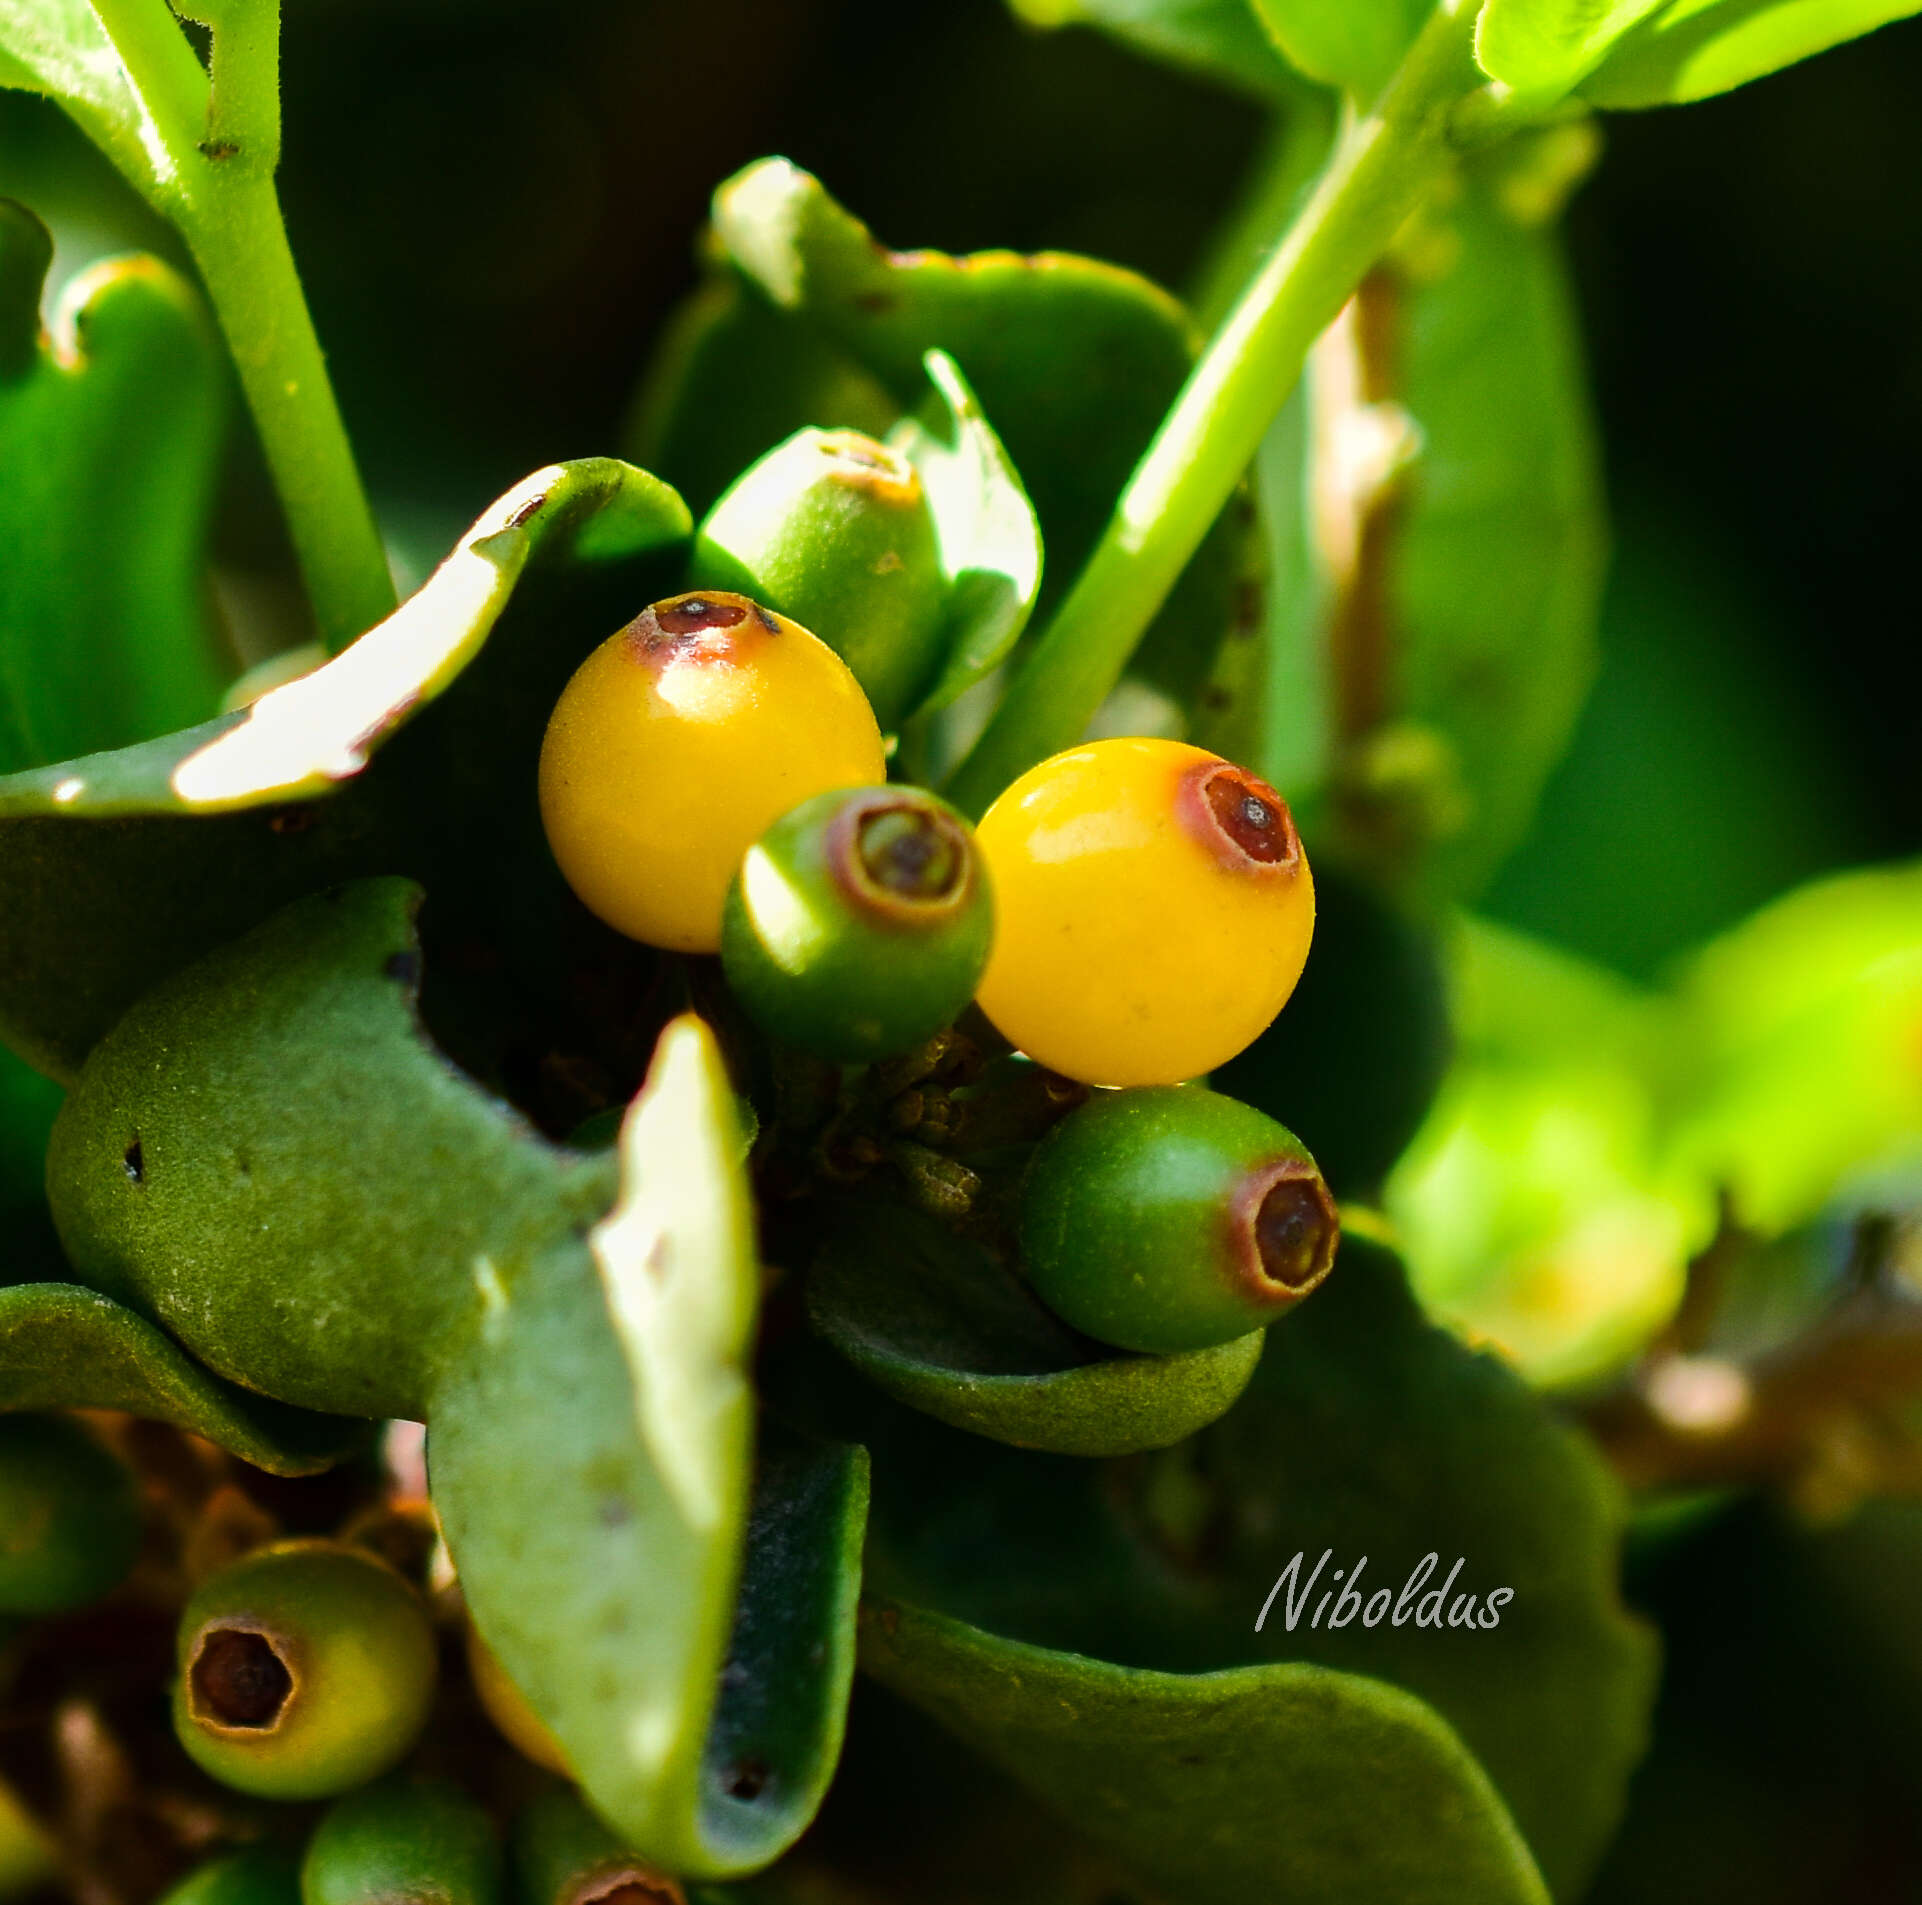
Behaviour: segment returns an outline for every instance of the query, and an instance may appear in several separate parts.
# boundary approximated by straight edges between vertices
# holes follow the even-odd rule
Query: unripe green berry
[[[1313,1160],[1294,1135],[1263,1113],[1199,1086],[1171,1086],[1100,1092],[1064,1119],[1038,1147],[1023,1186],[1019,1233],[1022,1255],[1036,1294],[1069,1323],[1100,1342],[1166,1355],[1217,1345],[1275,1320],[1321,1282],[1332,1264],[1338,1236],[1338,1213]]]
[[[932,513],[918,474],[904,456],[856,431],[799,431],[748,468],[715,504],[695,534],[688,587],[742,592],[799,622],[840,654],[865,691],[884,730],[907,717],[938,671],[948,594]]]
[[[514,1866],[519,1895],[526,1905],[684,1905],[685,1895],[679,1883],[631,1853],[587,1807],[576,1789],[554,1789],[531,1802],[516,1821],[513,1836]]]
[[[184,1748],[207,1773],[240,1790],[276,1800],[311,1800],[347,1792],[391,1768],[410,1748],[427,1718],[436,1674],[436,1642],[419,1594],[392,1568],[364,1550],[324,1541],[289,1541],[257,1550],[208,1579],[188,1602],[178,1633],[174,1721]]]
[[[994,928],[986,873],[965,819],[933,795],[907,786],[838,790],[806,800],[775,823],[745,857],[724,905],[721,953],[729,983],[746,1010],[774,1037],[837,1062],[862,1063],[908,1049],[948,1025],[969,1004],[986,962]]]
[[[357,1791],[333,1806],[311,1840],[302,1868],[302,1905],[499,1905],[504,1893],[503,1858],[488,1811],[450,1782],[393,1780]]]
[[[300,1856],[281,1847],[255,1846],[211,1860],[182,1880],[161,1900],[160,1905],[301,1905]]]
[[[104,1595],[124,1578],[137,1556],[143,1531],[138,1491],[131,1473],[77,1422],[65,1416],[24,1414],[0,1417],[0,1614],[43,1615],[82,1606]]]

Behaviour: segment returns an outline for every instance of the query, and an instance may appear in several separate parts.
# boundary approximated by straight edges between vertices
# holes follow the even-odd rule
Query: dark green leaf
[[[1009,0],[1014,12],[1029,24],[1050,29],[1085,22],[1146,55],[1262,98],[1285,96],[1292,88],[1292,76],[1261,28],[1248,0]]]
[[[1613,1484],[1584,1440],[1561,1425],[1509,1370],[1421,1320],[1395,1262],[1350,1216],[1350,1230],[1329,1283],[1273,1331],[1249,1391],[1222,1420],[1178,1448],[1105,1465],[1000,1449],[897,1412],[860,1426],[877,1462],[869,1568],[877,1587],[1007,1637],[1161,1671],[1195,1672],[1276,1660],[1308,1661],[1399,1685],[1433,1706],[1488,1771],[1558,1897],[1575,1897],[1612,1829],[1643,1739],[1656,1665],[1648,1635],[1622,1613],[1616,1586],[1619,1505]],[[1430,1552],[1439,1562],[1417,1596],[1433,1591],[1462,1559],[1450,1596],[1513,1590],[1494,1630],[1314,1624],[1314,1602],[1366,1555],[1365,1589],[1401,1588]],[[1280,1596],[1259,1635],[1253,1623],[1294,1555],[1303,1581],[1326,1549],[1330,1557],[1292,1631]]]
[[[549,1144],[450,1065],[423,1036],[414,1006],[422,964],[414,920],[421,896],[408,881],[383,878],[308,897],[146,994],[91,1054],[55,1126],[48,1189],[64,1246],[80,1277],[158,1321],[216,1373],[285,1401],[341,1413],[421,1419],[435,1380],[474,1323],[562,1233],[599,1215],[612,1195],[612,1161]]]
[[[1260,1331],[1212,1349],[1164,1358],[1107,1351],[1059,1323],[991,1254],[911,1210],[851,1205],[841,1213],[811,1271],[807,1295],[814,1326],[841,1354],[887,1394],[956,1427],[1021,1447],[1085,1456],[1115,1455],[1168,1446],[1219,1417],[1245,1389],[1262,1351]]]
[[[1487,1776],[1448,1725],[1419,1699],[1378,1681],[1308,1665],[1253,1666],[1196,1676],[1155,1673],[1020,1644],[914,1607],[881,1603],[863,1620],[863,1667],[927,1709],[1092,1835],[1123,1852],[1188,1905],[1261,1905],[1282,1896],[1295,1905],[1472,1905],[1548,1901],[1540,1874]]]
[[[1366,97],[1372,95],[1388,77],[1431,9],[1426,0],[1250,0],[1253,7],[1290,64],[1313,79]]]
[[[13,1213],[38,1207],[44,1199],[44,1163],[47,1143],[62,1096],[60,1089],[0,1047],[0,1225]],[[5,1281],[6,1237],[0,1234],[0,1281]]]
[[[1303,411],[1285,415],[1263,452],[1262,485],[1274,560],[1270,661],[1261,720],[1263,769],[1300,805],[1310,849],[1325,839],[1401,888],[1435,899],[1461,897],[1484,884],[1516,841],[1567,738],[1593,673],[1604,533],[1601,492],[1571,303],[1555,232],[1545,221],[1594,149],[1586,129],[1570,126],[1471,171],[1460,194],[1405,244],[1313,356]]]
[[[0,770],[9,772],[139,740],[207,717],[218,708],[224,676],[206,615],[203,560],[226,406],[217,347],[194,290],[158,260],[134,257],[101,264],[70,285],[44,339],[37,336],[42,281],[52,251],[48,234],[25,208],[0,199],[0,469],[0,540],[11,553],[0,569]]]
[[[1524,98],[1549,103],[1568,92],[1606,56],[1610,48],[1638,23],[1670,0],[1486,0],[1477,22],[1476,53],[1483,70]]]
[[[267,1472],[291,1477],[316,1473],[366,1443],[368,1424],[293,1408],[231,1386],[196,1364],[148,1321],[95,1291],[64,1283],[28,1283],[0,1289],[0,1411],[85,1408],[115,1409],[171,1424],[204,1437]]]
[[[621,560],[679,545],[692,529],[685,505],[658,480],[614,460],[590,460],[541,470],[491,507],[417,595],[333,662],[236,713],[158,740],[0,779],[0,1037],[50,1075],[72,1077],[90,1047],[141,992],[298,895],[358,873],[411,869],[436,881],[453,859],[486,860],[497,896],[525,864],[556,883],[539,844],[531,791],[541,723],[572,666],[617,622],[580,633],[566,619],[535,614],[518,620],[511,659],[491,653],[470,669],[536,558],[626,573]],[[453,706],[467,717],[458,735],[445,735],[431,706],[466,670]],[[362,770],[409,723],[391,759],[371,775]],[[525,758],[525,774],[501,771],[511,758]]]
[[[939,348],[954,358],[1005,447],[1035,509],[1049,556],[1042,608],[1068,584],[1105,525],[1116,498],[1188,374],[1196,339],[1179,304],[1135,273],[1072,254],[985,252],[959,258],[931,250],[891,252],[805,172],[783,160],[764,160],[722,185],[714,199],[714,236],[762,314],[723,301],[708,328],[685,333],[652,387],[649,436],[670,476],[681,476],[665,445],[685,445],[697,466],[708,468],[706,432],[734,429],[769,398],[818,400],[823,409],[766,418],[766,440],[740,442],[736,468],[800,426],[840,421],[824,409],[831,400],[850,410],[854,391],[881,391],[902,410],[924,400],[926,351]],[[1197,688],[1233,618],[1240,572],[1238,519],[1233,509],[1185,574],[1143,647],[1161,659],[1150,675]],[[730,380],[754,395],[746,411],[725,392]]]
[[[950,589],[944,665],[916,712],[925,713],[951,702],[1005,657],[1026,624],[1042,579],[1042,542],[1035,513],[997,435],[952,359],[940,351],[929,351],[924,362],[933,393],[916,414],[896,425],[888,439],[918,471],[934,518],[942,566]]]
[[[1593,103],[1604,107],[1633,108],[1686,102],[1725,92],[1919,11],[1917,0],[1672,0],[1620,41],[1580,90]]]
[[[848,1684],[866,1489],[858,1451],[776,1448],[764,1464],[761,1498],[749,1516],[752,1397],[746,1366],[759,1296],[752,1219],[728,1080],[711,1037],[692,1019],[671,1030],[622,1136],[623,1199],[585,1243],[565,1242],[487,1311],[465,1355],[438,1383],[429,1420],[433,1493],[477,1624],[518,1688],[558,1739],[596,1809],[645,1858],[692,1877],[725,1877],[764,1865],[802,1830],[824,1791],[837,1751]],[[750,1552],[737,1615],[732,1617],[745,1537]]]

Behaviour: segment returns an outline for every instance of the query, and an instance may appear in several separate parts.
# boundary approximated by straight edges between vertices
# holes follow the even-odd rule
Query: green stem
[[[379,533],[366,497],[290,249],[271,178],[240,179],[180,220],[231,351],[273,477],[323,644],[335,653],[394,609],[396,596]]]
[[[336,652],[394,609],[396,598],[381,541],[359,476],[285,232],[273,183],[279,138],[276,10],[268,0],[189,0],[179,11],[215,25],[214,110],[210,115],[210,85],[171,10],[156,0],[92,0],[165,152],[164,165],[148,149],[105,148],[150,203],[179,228],[195,260],[231,352],[275,483],[321,639]],[[222,35],[244,36],[223,52]],[[214,119],[220,123],[221,142],[209,138]]]
[[[1074,744],[1120,676],[1136,645],[1231,494],[1301,373],[1307,353],[1450,160],[1449,110],[1481,82],[1471,54],[1476,0],[1444,0],[1369,114],[1347,131],[1313,196],[1275,254],[1261,267],[1208,346],[1118,501],[1104,536],[946,791],[962,810],[977,816],[1011,780],[1047,755]]]

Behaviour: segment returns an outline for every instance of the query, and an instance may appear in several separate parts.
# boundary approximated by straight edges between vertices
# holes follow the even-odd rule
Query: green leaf
[[[1527,100],[1553,103],[1585,77],[1629,30],[1670,0],[1486,0],[1477,21],[1476,53],[1483,70]]]
[[[168,151],[168,134],[205,111],[206,83],[184,39],[159,0],[148,0],[149,10],[178,44],[178,57],[161,57],[150,71],[155,89],[144,93],[90,0],[0,0],[0,86],[37,92],[57,102],[149,202],[159,202],[171,181],[175,157]]]
[[[742,441],[728,474],[800,426],[838,421],[823,409],[775,417],[759,407],[771,395],[854,408],[854,392],[882,392],[898,411],[922,403],[926,393],[925,353],[936,348],[952,356],[1000,437],[1031,501],[1049,554],[1040,612],[1066,587],[1105,526],[1115,500],[1187,376],[1196,340],[1180,304],[1136,273],[1070,254],[892,252],[828,195],[818,180],[783,159],[753,164],[720,187],[714,198],[715,243],[764,315],[721,303],[701,343],[676,342],[649,395],[649,452],[677,482],[682,472],[667,447],[686,446],[700,469],[711,467],[709,433],[735,430],[746,414],[722,387],[730,378],[755,395],[750,415],[766,419],[766,440]],[[1232,507],[1188,570],[1143,645],[1183,692],[1198,688],[1235,615],[1242,525]]]
[[[1077,23],[1093,26],[1148,56],[1266,100],[1285,96],[1293,90],[1293,76],[1277,56],[1275,46],[1263,32],[1247,0],[1009,0],[1015,15],[1031,25],[1049,29]]]
[[[887,1394],[958,1428],[1021,1447],[1085,1456],[1115,1455],[1171,1445],[1222,1415],[1247,1387],[1265,1338],[1259,1331],[1212,1349],[1164,1358],[1107,1351],[1060,1324],[991,1254],[911,1210],[852,1204],[840,1213],[809,1275],[808,1300],[813,1325],[835,1349]]]
[[[159,261],[138,256],[97,265],[70,284],[45,338],[38,337],[39,302],[52,242],[31,212],[0,199],[0,469],[0,538],[15,554],[0,570],[0,770],[11,771],[132,742],[214,713],[224,682],[205,608],[204,555],[224,425],[225,390],[215,342],[192,287]]]
[[[1015,469],[953,359],[939,350],[926,353],[925,368],[934,392],[917,413],[896,425],[887,440],[916,467],[934,518],[941,564],[950,588],[945,664],[916,712],[923,714],[946,705],[991,671],[1004,658],[1024,629],[1040,586],[1043,553],[1039,525]]]
[[[1922,10],[1915,0],[1673,0],[1615,46],[1606,60],[1581,88],[1584,98],[1601,107],[1634,108],[1688,102],[1725,92]]]
[[[1666,1112],[1678,1030],[1666,1003],[1566,953],[1480,921],[1460,920],[1448,947],[1459,1056],[1424,1127],[1390,1179],[1385,1200],[1407,1257],[1411,1280],[1429,1311],[1474,1338],[1498,1345],[1535,1382],[1553,1386],[1588,1381],[1628,1360],[1670,1318],[1682,1293],[1687,1261],[1715,1229],[1715,1205],[1701,1174],[1674,1167],[1667,1154]]]
[[[1289,63],[1310,78],[1368,98],[1386,81],[1431,10],[1428,0],[1250,0],[1254,10]]]
[[[1270,1340],[1247,1394],[1217,1423],[1177,1448],[1107,1464],[1005,1450],[897,1411],[862,1423],[850,1400],[842,1430],[866,1438],[875,1458],[874,1522],[868,1564],[875,1591],[925,1605],[1004,1637],[1158,1671],[1199,1672],[1280,1660],[1305,1661],[1397,1685],[1431,1705],[1488,1771],[1557,1897],[1575,1897],[1613,1830],[1643,1737],[1654,1685],[1654,1647],[1617,1599],[1619,1496],[1595,1454],[1506,1368],[1423,1321],[1394,1262],[1353,1211],[1334,1275]],[[1365,1589],[1401,1589],[1429,1552],[1439,1561],[1419,1595],[1436,1589],[1461,1557],[1451,1594],[1513,1590],[1495,1629],[1467,1633],[1414,1625],[1314,1624],[1313,1601],[1366,1555]],[[1281,1596],[1258,1634],[1254,1619],[1295,1554],[1306,1577],[1325,1549],[1331,1557],[1292,1630]]]
[[[149,992],[92,1052],[55,1125],[48,1189],[64,1247],[81,1278],[158,1321],[211,1370],[281,1400],[332,1412],[422,1420],[435,1380],[477,1318],[564,1232],[599,1215],[611,1194],[609,1161],[550,1144],[447,1063],[424,1036],[414,1008],[422,970],[415,921],[420,891],[404,879],[376,879],[308,897]]]
[[[329,664],[236,712],[161,739],[0,779],[0,1038],[48,1074],[71,1079],[91,1046],[145,989],[301,894],[360,873],[412,870],[432,880],[438,897],[456,863],[484,861],[496,902],[521,867],[555,885],[527,791],[542,724],[570,670],[624,615],[581,628],[547,601],[516,621],[514,639],[481,657],[490,633],[536,565],[607,574],[630,591],[633,561],[683,544],[692,526],[684,503],[660,481],[615,460],[589,460],[541,470],[491,506],[414,598]],[[530,762],[527,779],[499,770],[510,757]],[[539,929],[555,943],[566,934],[545,918]],[[460,683],[444,715],[431,705]],[[391,746],[392,754],[370,775],[369,761]]]
[[[748,1578],[731,1622],[747,1517],[753,1400],[747,1369],[760,1285],[731,1091],[711,1035],[688,1018],[672,1027],[622,1134],[623,1197],[585,1245],[563,1244],[485,1316],[464,1359],[438,1385],[429,1422],[433,1493],[474,1618],[513,1681],[560,1742],[594,1806],[638,1854],[691,1877],[726,1877],[764,1865],[800,1832],[822,1796],[837,1752],[852,1660],[852,1628],[866,1492],[859,1452],[778,1450],[767,1460],[749,1534]]]
[[[1558,238],[1547,219],[1595,149],[1587,129],[1572,126],[1470,169],[1460,194],[1419,229],[1366,291],[1312,357],[1303,415],[1284,416],[1263,452],[1262,485],[1274,563],[1268,676],[1261,690],[1262,769],[1300,806],[1304,837],[1331,842],[1390,886],[1430,902],[1471,895],[1486,883],[1525,829],[1546,778],[1564,748],[1594,672],[1605,533],[1600,482],[1574,315]],[[1356,521],[1374,525],[1357,546]]]
[[[1189,1905],[1257,1905],[1284,1896],[1294,1905],[1445,1905],[1546,1904],[1549,1893],[1497,1793],[1453,1730],[1419,1699],[1377,1681],[1306,1664],[1253,1666],[1191,1677],[1149,1672],[1012,1642],[915,1607],[882,1603],[863,1622],[863,1667],[915,1701],[1093,1836],[1115,1847]]]
[[[0,1047],[0,1225],[14,1213],[34,1209],[44,1201],[44,1168],[47,1143],[62,1096],[60,1089]],[[5,1281],[5,1235],[0,1233],[0,1281]]]
[[[1678,1116],[1675,1146],[1681,1164],[1728,1191],[1740,1223],[1775,1234],[1812,1217],[1832,1200],[1922,1159],[1922,902],[1922,867],[1907,865],[1849,873],[1810,883],[1774,902],[1695,955],[1677,986],[1690,1062],[1687,1098]]]
[[[268,1473],[291,1477],[318,1473],[368,1442],[369,1424],[285,1406],[225,1383],[191,1360],[150,1322],[98,1292],[68,1283],[28,1283],[0,1289],[0,1411],[82,1408],[113,1409],[168,1423],[202,1436]]]

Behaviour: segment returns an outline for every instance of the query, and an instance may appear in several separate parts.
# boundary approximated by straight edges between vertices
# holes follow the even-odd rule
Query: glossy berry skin
[[[1055,756],[1015,781],[984,815],[977,833],[997,894],[998,932],[978,1003],[1005,1037],[1044,1066],[1085,1083],[1128,1086],[1175,1083],[1205,1073],[1249,1045],[1287,1001],[1306,960],[1314,923],[1313,881],[1285,802],[1272,787],[1204,750],[1158,738],[1098,741]]]
[[[326,1798],[350,1790],[388,1770],[410,1749],[426,1719],[435,1684],[436,1650],[427,1612],[418,1594],[394,1569],[365,1551],[332,1542],[300,1540],[270,1544],[211,1576],[189,1600],[178,1629],[174,1722],[184,1748],[206,1772],[241,1791],[282,1801]]]
[[[820,794],[784,816],[749,850],[730,889],[723,919],[722,958],[730,986],[749,1014],[773,1037],[837,1062],[861,1063],[905,1050],[950,1024],[971,1000],[988,958],[994,915],[986,877],[967,822],[937,797],[912,787],[889,786]]]
[[[301,1905],[299,1857],[281,1847],[255,1846],[206,1862],[166,1894],[159,1905]]]
[[[332,1807],[310,1841],[301,1873],[303,1905],[500,1905],[505,1893],[503,1856],[489,1812],[459,1788],[445,1781],[394,1779],[359,1790]]]
[[[38,1616],[84,1606],[112,1590],[133,1566],[142,1540],[142,1518],[136,1482],[127,1468],[71,1417],[21,1414],[0,1417],[0,1614]]]
[[[709,592],[657,602],[591,654],[567,685],[550,720],[540,761],[539,800],[549,844],[568,883],[591,910],[628,937],[680,952],[718,950],[723,897],[744,853],[775,819],[812,793],[885,779],[885,750],[874,716],[847,665],[805,629],[741,596]]]
[[[938,671],[948,594],[930,505],[914,466],[885,444],[855,431],[807,428],[773,449],[743,473],[717,502],[696,532],[688,579],[691,587],[742,591],[812,630],[847,661],[886,729],[905,719]]]
[[[1166,1355],[1220,1344],[1272,1322],[1314,1289],[1330,1270],[1338,1239],[1338,1213],[1313,1160],[1293,1134],[1259,1111],[1197,1085],[1098,1093],[1063,1120],[1036,1150],[1023,1186],[1018,1230],[1023,1262],[1036,1293],[1065,1320],[1101,1343]]]

